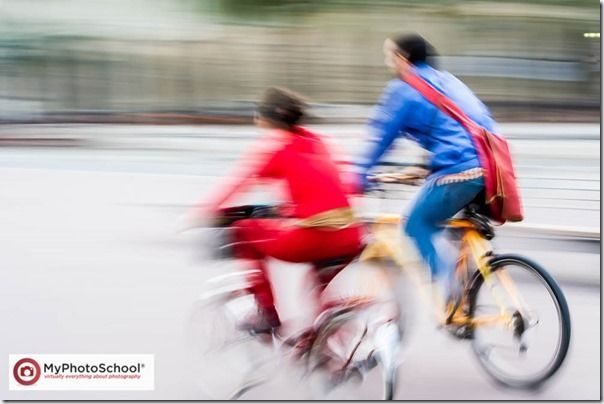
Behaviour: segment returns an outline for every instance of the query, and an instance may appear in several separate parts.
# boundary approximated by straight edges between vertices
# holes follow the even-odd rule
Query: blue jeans
[[[435,184],[437,179],[433,178],[427,181],[416,196],[406,221],[405,231],[414,241],[424,261],[428,264],[433,278],[447,279],[452,275],[455,268],[458,252],[456,247],[447,241],[444,235],[444,222],[470,203],[484,188],[483,178],[479,178],[465,181],[439,185]]]

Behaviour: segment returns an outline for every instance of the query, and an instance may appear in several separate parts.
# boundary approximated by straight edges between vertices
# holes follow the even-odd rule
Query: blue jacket
[[[387,85],[369,123],[369,128],[371,136],[367,153],[357,164],[364,179],[399,136],[405,136],[415,141],[423,148],[431,153],[430,169],[433,175],[441,175],[455,173],[480,166],[470,135],[459,123],[441,111],[427,100],[416,90],[400,79],[393,79]],[[496,125],[487,108],[473,93],[468,87],[448,72],[441,72],[424,63],[414,66],[417,74],[451,99],[475,122],[486,129],[498,133]]]

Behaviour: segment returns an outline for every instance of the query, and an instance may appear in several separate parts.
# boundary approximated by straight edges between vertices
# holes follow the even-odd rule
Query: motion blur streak
[[[249,117],[249,106],[268,85],[284,85],[305,94],[317,103],[330,105],[322,115],[351,115],[332,104],[372,104],[389,76],[382,64],[381,43],[394,32],[419,31],[441,52],[440,65],[465,81],[494,111],[497,117],[520,116],[523,120],[547,119],[554,108],[583,117],[587,110],[598,108],[600,56],[598,37],[583,34],[600,32],[597,2],[585,0],[569,2],[557,0],[495,2],[459,1],[331,1],[223,0],[127,1],[3,0],[0,5],[0,120],[22,121],[64,119],[66,113],[79,120],[132,119],[118,114],[147,113]],[[140,121],[152,119],[146,115],[135,117]]]
[[[347,159],[359,156],[366,134],[363,124],[387,81],[391,78],[383,62],[382,41],[396,32],[421,32],[439,51],[438,64],[464,81],[492,111],[512,149],[526,209],[526,221],[497,228],[496,251],[523,254],[542,264],[556,278],[568,299],[572,320],[572,343],[564,366],[541,390],[533,392],[505,390],[491,384],[471,356],[467,346],[439,331],[420,305],[399,378],[398,399],[514,400],[599,399],[600,395],[600,87],[600,8],[595,0],[508,0],[504,1],[446,0],[247,0],[0,0],[0,319],[0,357],[22,352],[55,353],[154,353],[156,362],[156,389],[152,392],[8,392],[4,377],[2,399],[85,399],[194,400],[204,398],[182,339],[186,314],[207,279],[228,272],[228,266],[199,256],[199,243],[192,234],[176,233],[180,217],[209,196],[258,140],[259,131],[251,125],[256,101],[267,86],[286,86],[309,98],[313,115],[307,124],[312,130],[329,135]],[[306,266],[270,262],[278,307],[284,321],[305,321],[300,302],[307,298],[300,287]],[[248,399],[308,399],[297,373],[286,370],[268,384],[245,394]],[[388,199],[363,198],[358,204],[368,212],[401,213],[416,191],[404,186],[390,193]],[[423,152],[408,141],[400,141],[401,148],[387,156],[387,163],[420,163]],[[250,202],[275,201],[263,188],[248,196]],[[380,397],[376,387],[353,398]],[[5,361],[0,362],[0,375],[10,374]]]

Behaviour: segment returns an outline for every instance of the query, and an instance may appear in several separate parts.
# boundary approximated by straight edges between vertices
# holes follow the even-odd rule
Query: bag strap
[[[488,131],[475,123],[449,98],[436,89],[421,77],[414,73],[408,73],[403,80],[419,92],[430,102],[449,116],[459,122],[473,137],[483,136],[489,148],[492,152],[493,149]],[[503,183],[501,170],[499,168],[499,164],[495,164],[495,171],[497,188],[495,195],[486,203],[490,203],[494,199],[500,195],[504,195]],[[498,158],[494,153],[493,158]]]
[[[402,79],[426,98],[430,102],[450,117],[454,119],[458,122],[472,135],[477,136],[484,133],[485,129],[478,125],[473,121],[449,98],[435,88],[425,80],[415,73],[410,72]]]

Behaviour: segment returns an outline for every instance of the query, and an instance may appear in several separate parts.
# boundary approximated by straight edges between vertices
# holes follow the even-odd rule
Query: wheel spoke
[[[472,321],[474,328],[472,345],[481,365],[489,374],[500,382],[515,387],[527,387],[534,386],[546,380],[559,368],[567,353],[570,334],[570,322],[568,310],[564,296],[555,282],[542,268],[524,258],[513,256],[499,256],[491,264],[488,287],[479,286],[472,297]]]

